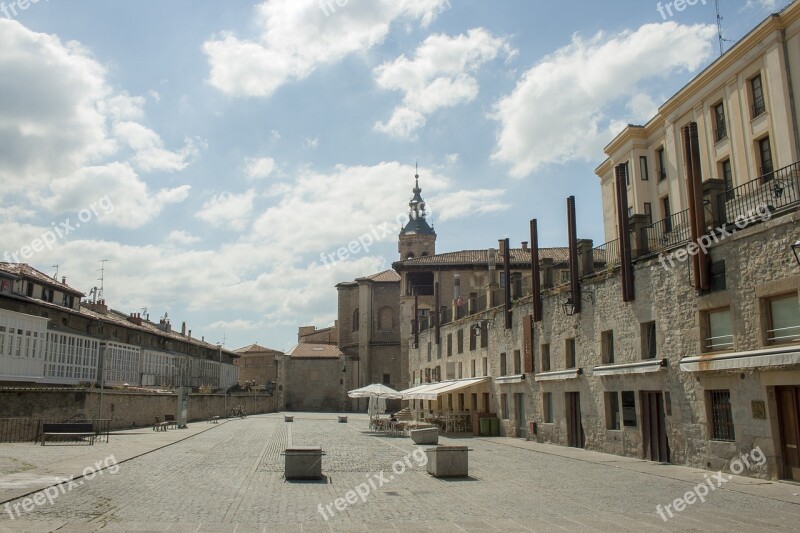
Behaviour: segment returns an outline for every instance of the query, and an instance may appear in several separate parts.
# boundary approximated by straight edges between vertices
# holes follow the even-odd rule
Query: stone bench
[[[287,422],[293,422],[293,415],[285,415],[284,417],[284,421]]]
[[[438,444],[439,431],[438,427],[432,427],[428,428],[411,430],[410,435],[415,444],[422,445],[434,445]]]
[[[437,478],[454,477],[468,477],[468,452],[471,451],[467,446],[440,446],[425,449],[428,461],[426,466],[427,472]]]
[[[283,453],[285,460],[285,479],[290,480],[303,480],[318,479],[322,478],[322,472],[321,463],[324,453],[321,447],[305,446],[298,446],[285,449]]]
[[[338,418],[338,422],[341,423],[347,423],[348,421],[348,416],[339,415]]]

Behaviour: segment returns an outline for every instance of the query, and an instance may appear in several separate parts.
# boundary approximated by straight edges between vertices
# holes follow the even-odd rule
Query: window
[[[761,178],[762,182],[769,182],[773,177],[773,163],[771,151],[771,146],[769,137],[766,137],[758,141]]]
[[[431,362],[432,358],[432,349],[431,342],[428,342],[427,347],[427,361],[430,362]]]
[[[476,370],[476,360],[472,359],[474,360],[471,360],[471,377],[477,377]]]
[[[33,297],[34,288],[34,284],[30,282],[28,282],[27,286],[26,295],[29,297]]]
[[[452,355],[452,334],[448,332],[447,337],[447,349],[446,347],[447,353],[447,357],[453,356]]]
[[[710,266],[710,291],[718,291],[726,289],[726,276],[725,261],[721,259],[720,261],[712,262]]]
[[[567,369],[576,368],[576,343],[575,338],[570,338],[565,340],[565,365]]]
[[[352,331],[359,331],[359,323],[360,321],[359,310],[360,309],[356,308],[353,314],[353,318]]]
[[[628,218],[630,218],[633,216],[634,212],[633,207],[628,207],[628,211],[627,212]]]
[[[500,356],[500,375],[503,376],[507,375],[507,358],[506,353],[501,353]]]
[[[515,350],[514,353],[514,375],[518,375],[522,373],[521,366],[521,351],[519,350]]]
[[[506,394],[501,394],[501,406],[502,418],[507,419],[511,418],[510,417],[509,407],[508,402],[508,395]]]
[[[499,286],[500,288],[504,288],[505,286],[505,273],[504,271],[500,271],[499,274]]]
[[[554,419],[553,414],[552,393],[547,392],[542,394],[542,402],[544,414],[544,423],[553,423]]]
[[[641,326],[641,347],[642,359],[655,359],[657,355],[656,340],[656,324],[653,320],[652,322],[642,323]]]
[[[473,326],[469,327],[470,337],[469,347],[470,351],[476,350],[477,346],[477,341],[479,329]]]
[[[670,203],[669,198],[670,197],[666,196],[661,199],[662,217],[664,221],[664,232],[667,233],[672,231],[672,225]]]
[[[647,224],[652,224],[653,222],[652,209],[652,204],[649,202],[644,202],[644,213],[648,220]]]
[[[551,366],[550,363],[550,344],[542,344],[540,349],[541,351],[541,366],[542,372],[550,371]]]
[[[392,384],[391,383],[391,378],[390,374],[385,374],[387,373],[383,374],[383,384],[388,385]]]
[[[481,326],[481,332],[480,337],[481,343],[481,348],[487,348],[489,343],[488,326],[488,321],[482,321]]]
[[[731,349],[734,347],[733,340],[732,326],[730,308],[726,308],[718,310],[706,312],[706,321],[707,335],[705,341],[705,347],[706,351],[711,351]]]
[[[667,176],[666,168],[665,155],[664,148],[659,148],[656,152],[656,157],[658,165],[657,171],[656,171],[659,181],[665,180]]]
[[[640,156],[639,161],[640,159],[640,170],[641,180],[645,181],[649,180],[648,169],[648,161],[646,156]]]
[[[722,178],[725,183],[725,187],[727,191],[731,191],[734,187],[732,172],[732,168],[730,159],[727,159],[721,162],[721,172]],[[725,196],[727,200],[733,199],[732,193],[731,195],[730,193]]]
[[[457,367],[457,379],[462,379],[463,377],[463,364],[462,362],[458,362]]]
[[[779,343],[800,341],[800,309],[797,294],[775,298],[768,302],[768,311],[769,325],[767,333],[767,341],[772,344]]]
[[[752,118],[756,118],[766,112],[761,76],[758,75],[751,79],[750,82],[752,101]]]
[[[619,394],[618,392],[614,391],[605,393],[606,424],[606,429],[611,430],[620,430],[621,428]]]
[[[566,283],[570,282],[570,271],[568,270],[562,270],[561,273],[561,281],[562,283]]]
[[[716,143],[727,138],[728,137],[726,125],[724,106],[722,101],[713,107],[714,121],[714,139]]]
[[[610,364],[614,363],[614,345],[613,330],[601,332],[601,357],[602,363],[606,364]]]
[[[484,376],[488,376],[488,357],[484,357],[483,360],[483,371],[482,375]]]
[[[457,332],[457,351],[459,354],[463,353],[464,349],[464,338],[463,329],[459,329]]]
[[[635,397],[635,393],[632,391],[624,391],[621,393],[622,397],[622,401],[623,423],[624,427],[636,427]]]
[[[735,441],[735,436],[732,413],[730,391],[728,390],[713,390],[708,392],[708,402],[710,406],[711,413],[711,440]]]

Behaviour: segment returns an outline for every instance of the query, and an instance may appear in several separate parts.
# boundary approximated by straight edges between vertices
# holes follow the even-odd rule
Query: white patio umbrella
[[[371,385],[350,391],[348,391],[348,396],[351,398],[369,398],[374,397],[388,399],[402,399],[402,394],[395,390],[382,384],[371,384]]]

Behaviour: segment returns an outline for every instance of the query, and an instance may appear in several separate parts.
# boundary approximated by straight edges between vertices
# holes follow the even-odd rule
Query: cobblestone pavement
[[[744,480],[711,492],[706,503],[695,503],[665,523],[656,512],[656,506],[670,504],[697,484],[688,480],[692,475],[704,478],[694,469],[640,462],[577,450],[571,457],[545,452],[513,439],[440,439],[470,445],[470,479],[447,481],[430,477],[412,454],[416,449],[410,439],[379,436],[368,433],[366,419],[351,417],[349,424],[337,424],[335,417],[299,414],[293,423],[284,423],[282,416],[268,415],[235,420],[159,450],[121,463],[117,474],[105,473],[57,496],[53,505],[46,503],[11,520],[6,506],[0,506],[0,531],[211,531],[215,532],[284,531],[637,531],[644,529],[713,531],[800,530],[800,486]],[[281,451],[288,445],[321,445],[327,453],[322,462],[326,479],[320,482],[288,482],[283,479]],[[364,502],[360,500],[325,520],[319,510],[370,479],[375,486]]]

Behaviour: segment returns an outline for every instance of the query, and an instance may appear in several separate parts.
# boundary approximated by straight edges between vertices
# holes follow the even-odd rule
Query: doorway
[[[783,478],[800,481],[800,387],[776,387],[776,396],[781,443],[780,443],[783,460]]]
[[[517,428],[516,435],[520,438],[526,438],[527,434],[525,423],[526,419],[525,414],[525,395],[521,393],[514,394],[515,400],[516,424]]]
[[[584,448],[584,433],[582,427],[580,403],[580,392],[566,392],[565,395],[568,446],[578,448]]]
[[[663,395],[661,391],[641,391],[641,406],[643,449],[645,459],[658,462],[669,463],[670,455],[666,430]]]

